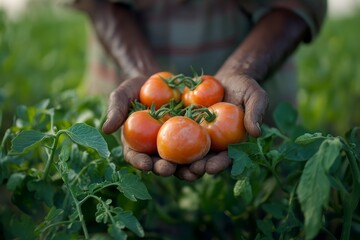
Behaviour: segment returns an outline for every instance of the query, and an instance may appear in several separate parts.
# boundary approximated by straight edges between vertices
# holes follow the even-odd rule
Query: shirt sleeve
[[[253,2],[245,6],[245,10],[248,6],[248,9],[253,18],[256,23],[260,18],[273,9],[278,8],[286,9],[293,12],[304,20],[308,26],[310,30],[310,35],[305,38],[303,42],[309,42],[317,36],[323,24],[326,15],[327,9],[327,0],[269,0],[265,1],[244,1],[247,2]]]

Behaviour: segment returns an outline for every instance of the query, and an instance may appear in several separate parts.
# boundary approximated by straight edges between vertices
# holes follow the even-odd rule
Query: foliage
[[[123,196],[131,201],[146,200],[151,198],[145,186],[137,175],[127,169],[116,164],[113,159],[119,156],[119,149],[114,148],[110,154],[107,142],[98,130],[100,124],[93,118],[88,119],[87,123],[63,122],[67,119],[59,119],[55,117],[55,113],[64,111],[63,104],[69,100],[66,93],[58,99],[56,110],[47,99],[32,107],[19,106],[16,115],[16,124],[7,130],[1,144],[0,181],[8,190],[2,189],[2,195],[11,195],[11,205],[19,211],[9,212],[6,205],[1,208],[1,221],[5,238],[10,239],[14,237],[28,236],[28,238],[53,239],[59,234],[63,237],[71,238],[76,232],[88,239],[93,232],[89,226],[98,223],[102,228],[106,227],[109,235],[116,239],[126,239],[127,235],[125,228],[129,229],[136,235],[140,237],[144,236],[143,228],[132,212],[123,208],[115,202],[116,197]],[[93,104],[105,105],[94,99],[88,99],[77,105],[76,112],[81,112],[88,108],[93,108]],[[26,231],[18,232],[17,228],[23,224]],[[58,130],[59,125],[70,125],[70,127]],[[117,146],[115,139],[109,139],[113,142],[113,146]],[[71,112],[65,109],[66,114]],[[8,218],[12,220],[7,223]]]
[[[6,131],[1,147],[0,168],[1,194],[9,199],[0,210],[0,227],[5,239],[26,237],[32,239],[57,239],[60,235],[63,239],[94,238],[98,237],[121,239],[141,237],[160,239],[207,239],[211,237],[222,239],[294,239],[335,238],[352,239],[360,236],[357,207],[360,197],[359,165],[360,159],[360,127],[353,128],[345,137],[328,135],[318,132],[312,133],[297,124],[297,112],[288,105],[280,105],[274,113],[277,129],[263,126],[261,137],[229,146],[229,156],[234,160],[231,169],[216,176],[205,175],[202,179],[191,183],[172,177],[162,177],[136,171],[122,160],[122,149],[116,136],[104,136],[98,130],[103,122],[104,104],[100,98],[79,99],[76,94],[66,92],[51,101],[45,100],[33,106],[21,106],[17,108],[14,125]],[[87,112],[86,117],[75,118]],[[24,231],[17,231],[20,226]]]
[[[33,0],[26,6],[27,10],[24,13],[16,18],[9,18],[0,8],[0,110],[1,108],[4,116],[9,116],[3,119],[3,124],[2,131],[11,124],[11,119],[18,104],[25,103],[31,105],[36,103],[43,99],[48,98],[68,89],[76,88],[83,77],[86,62],[85,57],[87,27],[85,17],[73,11],[56,6],[49,1],[39,0]]]
[[[310,128],[324,131],[328,131],[337,134],[342,134],[352,126],[360,124],[360,111],[354,110],[354,108],[360,100],[360,71],[358,67],[360,63],[360,49],[358,46],[358,39],[360,35],[360,30],[357,25],[360,19],[360,10],[356,14],[340,18],[327,18],[319,35],[314,41],[300,48],[296,55],[300,87],[299,98],[299,112],[305,125]]]

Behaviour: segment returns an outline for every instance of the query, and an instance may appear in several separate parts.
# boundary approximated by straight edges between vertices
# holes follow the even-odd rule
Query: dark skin
[[[224,101],[229,102],[244,108],[245,112],[244,124],[248,134],[256,138],[262,133],[260,128],[268,103],[267,93],[259,86],[270,74],[276,70],[304,39],[309,34],[309,30],[305,22],[295,14],[285,9],[274,9],[257,22],[247,37],[228,58],[215,75],[225,88]],[[110,134],[120,129],[126,118],[129,110],[130,102],[138,98],[140,88],[150,75],[161,71],[149,46],[132,12],[121,6],[103,1],[88,2],[77,5],[89,14],[98,37],[108,52],[119,66],[128,70],[129,78],[121,83],[110,95],[107,119],[103,126],[103,133]],[[167,176],[174,175],[181,179],[193,181],[201,177],[204,173],[217,174],[228,168],[231,162],[226,151],[215,154],[210,152],[205,158],[188,165],[177,165],[155,156],[151,156],[137,152],[128,147],[127,143],[122,139],[124,147],[124,159],[136,168],[143,171],[151,171],[161,176]]]

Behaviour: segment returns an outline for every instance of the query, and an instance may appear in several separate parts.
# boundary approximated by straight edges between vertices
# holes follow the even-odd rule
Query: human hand
[[[268,105],[268,98],[267,94],[254,79],[247,75],[232,74],[225,72],[219,71],[215,76],[222,84],[225,89],[224,101],[237,105],[245,110],[244,122],[245,128],[248,134],[254,137],[260,136],[261,132],[261,126],[264,114]]]
[[[162,176],[167,176],[174,175],[181,179],[189,181],[193,181],[205,174],[203,173],[215,174],[221,172],[229,166],[231,162],[227,155],[227,152],[223,152],[217,155],[209,154],[202,159],[187,165],[178,165],[162,159],[158,156],[150,156],[146,154],[135,151],[128,146],[122,135],[122,141],[124,149],[124,159],[133,166],[138,169],[144,171],[152,171],[156,174]],[[107,119],[103,126],[103,132],[107,134],[111,134],[119,129],[125,121],[129,111],[130,102],[138,98],[138,94],[142,85],[148,79],[142,75],[125,81],[115,90],[110,95]]]

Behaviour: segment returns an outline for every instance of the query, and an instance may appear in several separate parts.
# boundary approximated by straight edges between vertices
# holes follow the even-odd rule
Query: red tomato
[[[152,103],[154,103],[157,110],[163,105],[167,103],[173,98],[176,102],[179,102],[181,98],[181,94],[179,90],[171,87],[166,83],[166,79],[168,79],[175,76],[169,72],[160,72],[151,76],[143,85],[140,90],[139,99],[140,97],[140,102],[147,106],[147,107],[151,107]]]
[[[183,116],[176,116],[169,119],[163,124],[158,133],[157,140],[157,149],[160,157],[171,162],[179,164],[187,164],[193,162],[202,158],[207,154],[210,148],[211,141],[208,133],[205,128],[201,127],[198,123],[191,119],[187,117]]]
[[[195,89],[191,90],[187,87],[185,87],[182,96],[182,100],[184,103],[185,107],[191,105],[189,104],[194,104],[203,106],[208,107],[218,102],[222,101],[222,100],[224,96],[224,89],[220,82],[214,77],[209,75],[203,75],[202,78],[201,82]]]
[[[200,125],[206,128],[211,138],[211,150],[217,152],[227,150],[228,145],[236,143],[243,141],[246,137],[246,131],[244,125],[244,111],[240,108],[233,104],[225,102],[219,102],[209,107],[209,110],[216,116],[214,120],[210,122],[203,120]]]
[[[148,154],[152,154],[157,153],[157,148],[156,141],[158,132],[164,121],[156,119],[150,115],[149,110],[142,110],[133,113],[128,117],[124,124],[123,131],[123,135],[130,148],[136,151]]]

